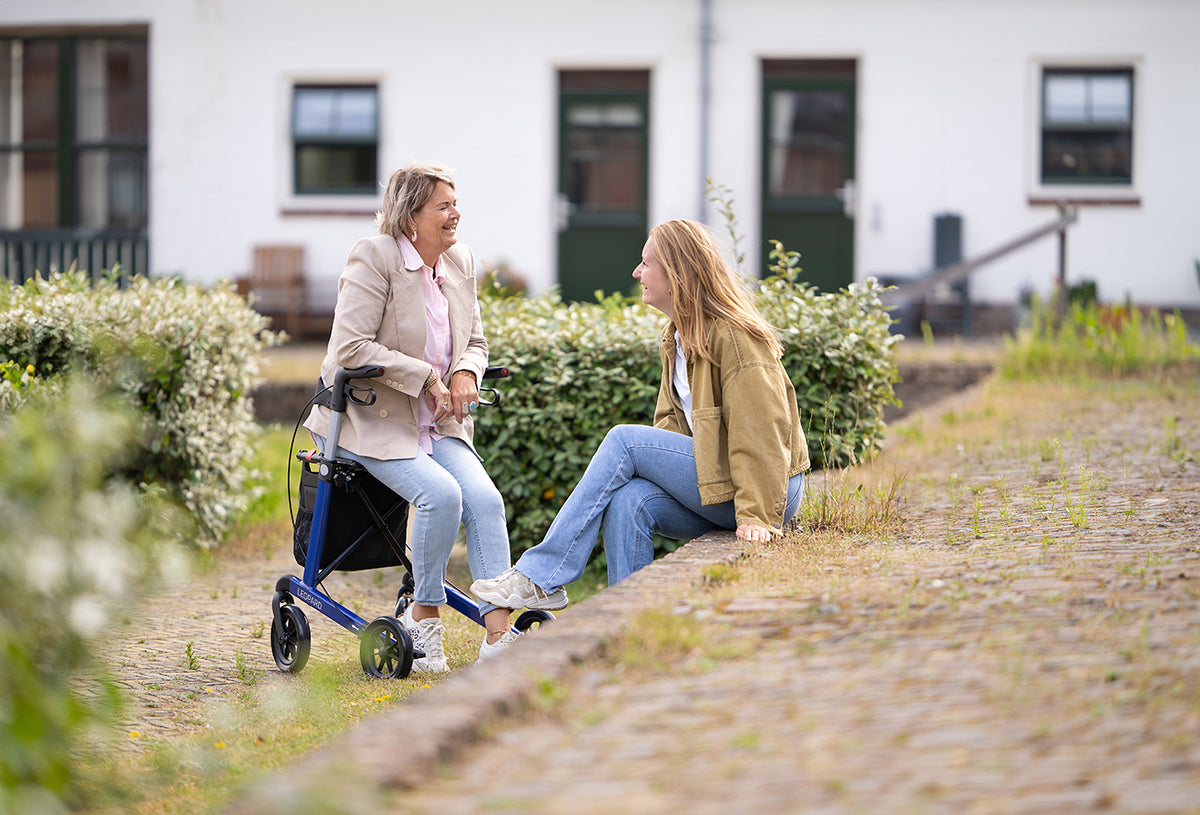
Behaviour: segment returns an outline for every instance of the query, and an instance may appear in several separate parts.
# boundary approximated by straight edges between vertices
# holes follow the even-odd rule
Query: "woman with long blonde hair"
[[[704,225],[689,220],[671,220],[652,228],[633,276],[642,284],[642,300],[668,317],[659,347],[663,370],[653,426],[619,425],[610,430],[540,544],[526,551],[513,568],[496,578],[475,581],[470,588],[478,599],[499,607],[559,609],[568,603],[563,585],[580,578],[600,533],[607,552],[610,585],[653,561],[653,534],[686,541],[716,528],[735,530],[739,539],[764,542],[775,537],[798,510],[809,460],[793,385],[781,363],[781,344]]]

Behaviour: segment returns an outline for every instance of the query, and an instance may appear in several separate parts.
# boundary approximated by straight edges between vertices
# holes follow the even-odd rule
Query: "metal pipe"
[[[700,95],[699,164],[699,187],[698,220],[702,223],[708,223],[707,189],[709,174],[710,109],[711,91],[712,6],[712,0],[700,0],[700,26],[699,30],[700,70]]]

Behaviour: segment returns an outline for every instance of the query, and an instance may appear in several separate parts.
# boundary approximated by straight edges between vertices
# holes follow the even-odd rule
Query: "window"
[[[1042,184],[1091,185],[1133,185],[1133,152],[1134,76],[1132,68],[1076,69],[1068,68],[1045,68],[1042,75],[1040,179]]]
[[[293,89],[292,134],[294,149],[294,192],[299,195],[377,195],[377,163],[379,136],[378,89],[373,85],[350,86],[298,85]]]
[[[0,38],[0,229],[47,229],[71,227],[105,230],[144,230],[148,214],[148,169],[147,50],[145,36],[86,36]]]

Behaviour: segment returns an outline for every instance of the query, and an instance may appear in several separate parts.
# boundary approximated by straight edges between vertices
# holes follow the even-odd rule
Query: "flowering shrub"
[[[138,492],[110,476],[128,457],[137,427],[136,417],[124,399],[107,396],[88,379],[64,377],[39,383],[14,410],[0,414],[0,434],[11,466],[0,468],[0,582],[6,587],[0,597],[0,812],[63,813],[76,794],[79,768],[76,753],[118,709],[118,688],[86,668],[96,666],[89,639],[106,628],[111,603],[124,595],[149,564],[168,551],[160,542],[168,538],[171,513],[156,505],[154,492]]]
[[[196,522],[197,542],[205,546],[219,542],[251,498],[244,466],[257,430],[251,398],[263,348],[276,342],[279,336],[265,330],[266,321],[227,286],[208,289],[171,279],[133,278],[125,289],[106,279],[94,284],[86,276],[67,273],[32,280],[20,287],[0,287],[0,308],[6,315],[0,327],[0,359],[32,367],[38,377],[50,378],[68,371],[88,371],[109,377],[140,411],[142,422],[137,453],[125,464],[133,482],[158,485],[187,508]],[[0,408],[13,398],[6,388]]]
[[[666,318],[639,302],[615,295],[594,304],[565,304],[553,296],[528,299],[495,297],[483,294],[482,310],[492,364],[510,366],[514,376],[501,386],[501,404],[477,413],[476,444],[505,500],[514,552],[539,542],[609,428],[618,423],[651,423],[661,375],[657,344]],[[889,333],[890,320],[879,299],[882,289],[873,279],[829,295],[792,282],[789,272],[796,258],[780,251],[775,276],[760,283],[759,307],[778,329],[785,348],[783,361],[794,383],[814,467],[841,466],[857,462],[878,448],[883,436],[884,406],[896,402],[892,384],[899,379],[892,352],[898,337]]]

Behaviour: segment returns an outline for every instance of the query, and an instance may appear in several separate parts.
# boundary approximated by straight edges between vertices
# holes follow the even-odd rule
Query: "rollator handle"
[[[352,388],[348,386],[349,382],[358,379],[381,377],[385,371],[384,366],[366,366],[354,369],[341,368],[336,372],[331,394],[331,410],[340,413],[345,413]]]

